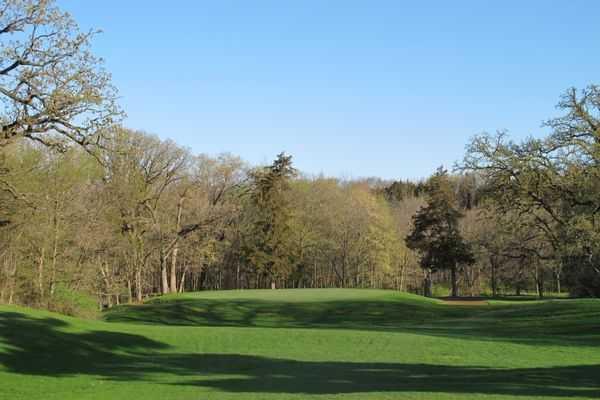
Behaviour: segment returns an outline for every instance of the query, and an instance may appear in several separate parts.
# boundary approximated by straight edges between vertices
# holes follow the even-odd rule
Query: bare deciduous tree
[[[10,143],[16,139],[25,137],[52,146],[62,146],[66,138],[87,147],[96,143],[103,129],[120,118],[121,112],[116,102],[116,90],[111,83],[110,75],[103,68],[101,60],[90,52],[90,41],[97,31],[81,32],[71,16],[57,8],[52,0],[4,0],[0,6],[0,99],[2,106],[0,113],[0,147]]]

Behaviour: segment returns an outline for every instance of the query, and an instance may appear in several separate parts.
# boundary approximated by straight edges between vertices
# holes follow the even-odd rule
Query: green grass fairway
[[[566,300],[506,302],[495,301],[479,306],[458,306],[391,291],[339,290],[298,290],[210,292],[158,298],[141,306],[122,306],[105,313],[103,321],[88,321],[23,308],[0,306],[0,399],[128,399],[304,399],[309,398],[392,399],[531,399],[600,398],[600,300]]]

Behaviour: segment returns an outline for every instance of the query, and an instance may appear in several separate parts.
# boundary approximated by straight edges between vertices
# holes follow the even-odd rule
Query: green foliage
[[[441,168],[430,179],[427,184],[427,204],[419,210],[413,218],[413,230],[406,238],[406,242],[409,247],[418,251],[421,255],[421,267],[432,272],[440,270],[451,270],[453,275],[452,282],[452,295],[457,296],[456,269],[458,265],[470,265],[475,261],[469,244],[465,242],[461,235],[459,227],[459,219],[463,215],[457,210],[455,197],[446,171]]]
[[[451,292],[451,288],[441,283],[437,283],[439,284],[434,284],[432,288],[432,296],[435,297],[444,297],[448,296]]]
[[[400,202],[405,199],[412,197],[417,197],[421,196],[424,192],[424,186],[422,182],[417,183],[407,180],[405,181],[394,181],[389,185],[383,188],[382,192],[386,199],[390,201]]]
[[[271,166],[257,169],[251,174],[252,184],[247,213],[248,222],[247,231],[244,236],[244,251],[249,262],[258,270],[273,279],[286,275],[289,271],[289,254],[288,250],[291,233],[290,228],[290,217],[289,200],[290,180],[295,176],[296,172],[292,165],[292,157],[281,152]]]
[[[111,82],[111,76],[104,68],[102,60],[94,55],[91,49],[91,41],[96,32],[92,30],[81,31],[69,13],[62,11],[53,0],[3,0],[0,16],[0,47],[2,54],[0,61],[1,80],[0,85],[0,100],[3,106],[0,110],[0,148],[24,138],[50,146],[60,148],[74,142],[86,147],[93,147],[104,129],[119,120],[123,115],[117,104],[117,91]]]
[[[94,297],[84,292],[71,289],[62,284],[56,285],[54,294],[48,299],[48,309],[65,315],[89,319],[95,319],[100,315],[98,302]]]
[[[571,282],[578,282],[574,287],[577,294],[595,295],[600,292],[598,285],[600,281],[600,240],[598,213],[600,202],[600,87],[592,85],[580,91],[571,88],[563,95],[558,105],[563,115],[545,122],[545,126],[551,129],[550,135],[542,139],[530,138],[517,144],[507,139],[503,131],[495,136],[485,135],[476,136],[468,148],[464,163],[464,168],[480,173],[486,182],[488,203],[500,215],[519,216],[519,223],[530,239],[525,242],[523,247],[532,259],[550,266],[565,265]]]

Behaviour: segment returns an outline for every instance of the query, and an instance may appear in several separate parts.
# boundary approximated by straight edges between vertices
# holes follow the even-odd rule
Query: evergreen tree
[[[469,265],[475,261],[469,244],[462,238],[459,229],[459,220],[463,215],[457,210],[456,199],[447,172],[441,166],[429,180],[426,186],[427,204],[421,208],[413,218],[413,230],[405,239],[408,247],[419,252],[421,256],[421,266],[426,272],[424,292],[426,296],[431,296],[431,274],[439,270],[450,270],[452,278],[452,296],[458,296],[457,269],[460,264]]]
[[[271,285],[274,289],[276,280],[285,275],[286,270],[290,267],[289,254],[286,250],[291,240],[290,225],[290,208],[289,201],[290,179],[297,173],[292,164],[292,157],[281,152],[271,166],[258,169],[251,173],[252,187],[248,208],[248,216],[249,222],[245,240],[244,251],[249,262],[263,274],[271,279]]]

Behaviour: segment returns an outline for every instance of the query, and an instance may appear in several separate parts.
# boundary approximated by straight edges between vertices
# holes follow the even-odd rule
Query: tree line
[[[106,305],[142,300],[151,295],[207,289],[305,287],[386,287],[404,290],[418,286],[416,259],[402,240],[410,215],[421,201],[416,197],[395,206],[366,181],[342,181],[331,178],[302,176],[293,168],[290,156],[282,154],[269,166],[251,167],[232,154],[215,157],[195,155],[171,142],[116,126],[103,136],[105,149],[94,157],[76,145],[60,151],[35,143],[19,141],[2,148],[3,183],[12,190],[2,190],[0,245],[1,263],[0,297],[3,301],[46,305],[59,286],[94,294]]]
[[[67,312],[78,295],[84,293],[103,306],[142,301],[152,295],[211,289],[352,287],[404,290],[429,295],[464,295],[566,292],[579,296],[600,296],[599,229],[600,88],[592,85],[582,91],[568,90],[558,103],[562,115],[545,123],[549,135],[514,143],[505,132],[475,136],[468,145],[465,157],[451,173],[440,167],[428,180],[391,182],[375,178],[348,180],[303,174],[294,167],[292,157],[282,152],[270,165],[252,166],[230,153],[216,156],[195,154],[173,142],[122,126],[123,113],[117,103],[117,93],[101,61],[89,51],[94,32],[81,32],[71,17],[46,0],[7,0],[0,11],[0,95],[4,101],[0,119],[0,302],[28,304]]]

